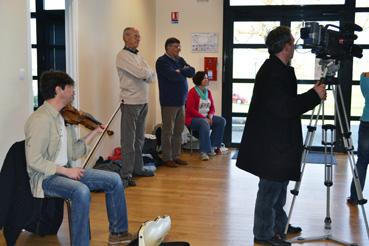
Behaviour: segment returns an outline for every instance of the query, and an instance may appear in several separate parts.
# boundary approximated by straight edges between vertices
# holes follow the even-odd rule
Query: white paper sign
[[[192,52],[205,53],[214,53],[218,52],[217,37],[217,33],[209,32],[207,33],[192,33]]]

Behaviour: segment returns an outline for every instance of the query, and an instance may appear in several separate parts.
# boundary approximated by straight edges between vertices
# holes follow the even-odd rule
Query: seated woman
[[[209,84],[208,78],[206,72],[200,71],[194,75],[193,80],[195,86],[189,91],[186,105],[185,122],[186,126],[191,128],[191,129],[199,132],[200,151],[201,159],[204,160],[209,160],[209,155],[212,156],[224,153],[228,150],[222,146],[224,129],[226,121],[223,117],[214,115],[215,111],[213,98],[210,90],[207,88]],[[212,130],[210,135],[210,129]]]

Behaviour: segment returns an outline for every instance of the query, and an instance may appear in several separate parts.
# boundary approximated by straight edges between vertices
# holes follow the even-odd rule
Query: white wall
[[[124,44],[122,38],[123,29],[128,26],[135,27],[140,30],[141,38],[141,42],[139,48],[140,52],[152,66],[154,66],[155,56],[155,0],[137,0],[133,1],[129,0],[78,0],[78,16],[77,20],[78,24],[78,47],[77,51],[78,63],[79,102],[79,106],[81,110],[91,113],[99,120],[106,123],[120,102],[119,95],[119,81],[115,64],[116,54],[123,48]],[[113,123],[112,128],[116,134],[103,140],[103,146],[97,154],[105,156],[114,147],[120,145],[120,111]],[[149,103],[150,110],[147,119],[147,128],[152,129],[155,119],[156,104]],[[156,82],[151,86],[149,102],[154,101],[155,93],[157,86]]]
[[[199,1],[195,0],[103,0],[73,0],[76,8],[75,22],[73,26],[77,27],[76,36],[76,44],[77,70],[75,79],[79,88],[79,108],[92,114],[103,123],[107,121],[119,103],[119,83],[115,65],[115,57],[118,51],[123,47],[122,34],[123,27],[132,26],[140,30],[142,39],[139,49],[141,53],[154,68],[156,58],[164,53],[164,43],[167,38],[174,36],[181,40],[182,48],[181,55],[198,70],[203,69],[203,56],[217,56],[219,61],[218,70],[218,81],[211,83],[210,87],[214,95],[217,113],[221,113],[221,71],[223,7],[223,0],[217,0]],[[2,33],[0,40],[0,80],[2,88],[0,92],[0,129],[2,129],[0,147],[0,165],[2,165],[6,152],[13,142],[24,138],[23,126],[27,118],[32,111],[32,96],[29,33],[29,22],[28,1],[18,0],[9,1],[0,0],[0,29]],[[192,32],[216,32],[218,36],[218,53],[191,53],[191,36]],[[150,87],[149,110],[147,121],[147,132],[151,131],[156,123],[161,123],[161,118],[157,82]],[[113,123],[113,129],[117,132],[112,139],[103,144],[110,150],[114,146],[119,145],[119,130],[120,114]],[[179,11],[179,24],[171,24],[169,14],[173,11]],[[25,68],[25,80],[19,80],[19,72],[21,68]],[[192,87],[192,81],[189,79],[189,86]]]
[[[32,95],[30,61],[30,51],[29,32],[28,28],[29,22],[28,1],[20,0],[11,0],[13,1],[0,0],[0,28],[1,32],[0,43],[0,83],[1,87],[0,94],[0,127],[1,131],[0,150],[0,168],[2,165],[6,154],[10,146],[16,141],[24,139],[24,132],[23,127],[26,119],[32,111]],[[24,69],[24,78],[22,81],[19,76],[20,69]]]
[[[203,57],[207,56],[214,57],[218,57],[218,81],[210,81],[210,90],[212,91],[215,102],[216,113],[221,114],[222,83],[221,79],[222,71],[222,50],[223,28],[223,0],[204,0],[200,1],[196,0],[156,0],[156,57],[160,56],[165,53],[164,44],[166,39],[170,37],[177,37],[181,42],[182,50],[180,54],[190,65],[194,66],[196,70],[204,70],[203,63]],[[191,53],[191,34],[195,32],[214,32],[218,34],[218,53]],[[171,24],[171,12],[179,12],[179,24]],[[156,111],[157,115],[156,119],[160,122],[160,109]],[[189,88],[192,88],[193,84],[192,80],[188,78]]]

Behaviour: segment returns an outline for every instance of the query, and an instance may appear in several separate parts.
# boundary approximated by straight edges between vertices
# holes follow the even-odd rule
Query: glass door
[[[234,47],[232,50],[233,61],[232,78],[232,126],[232,142],[237,143],[241,141],[242,134],[252,95],[254,83],[254,79],[258,70],[263,63],[269,56],[268,52],[264,45],[264,38],[271,29],[280,25],[280,21],[235,21],[233,24],[233,43]]]
[[[356,7],[351,2],[339,1],[334,2],[324,1],[315,2],[310,5],[299,5],[298,1],[291,1],[287,4],[272,0],[273,4],[263,5],[256,1],[225,1],[224,6],[224,58],[223,81],[223,100],[222,111],[228,122],[225,132],[225,144],[237,147],[241,140],[252,94],[255,75],[262,64],[269,55],[264,44],[267,33],[276,26],[282,25],[289,26],[296,42],[301,44],[300,31],[303,21],[314,21],[324,26],[328,24],[339,26],[343,23],[354,23]],[[319,61],[310,49],[301,49],[296,50],[292,63],[298,80],[298,93],[302,93],[312,88],[321,75]],[[343,62],[337,74],[342,85],[342,91],[349,120],[352,120],[350,109],[351,102],[352,66],[352,58]],[[331,94],[325,102],[325,123],[334,124],[335,120],[335,102]],[[306,133],[306,126],[309,122],[311,111],[302,116],[303,129]],[[320,127],[318,126],[313,145],[320,146],[321,140]],[[359,105],[362,99],[354,98],[353,101],[357,100]],[[353,88],[356,94],[358,88]],[[340,133],[336,134],[339,139]],[[363,22],[368,20],[364,18]]]

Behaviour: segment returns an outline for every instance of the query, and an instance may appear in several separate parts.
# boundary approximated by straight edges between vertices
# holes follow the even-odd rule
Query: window
[[[35,1],[37,0],[30,0],[30,11],[31,13],[36,11],[36,2]]]
[[[232,112],[241,113],[247,113],[249,108],[249,105],[251,100],[254,84],[252,83],[239,83],[235,82],[234,84],[233,82],[232,95]]]
[[[369,66],[368,68],[369,60],[369,49],[364,49],[363,52],[363,56],[361,59],[357,58],[354,58],[353,61],[353,72],[352,79],[358,81],[362,72],[369,72]],[[369,43],[369,40],[368,41]]]
[[[351,106],[351,115],[354,116],[361,117],[361,116],[363,112],[364,102],[365,104],[364,98],[361,92],[360,86],[358,85],[353,85],[352,87]]]
[[[280,22],[234,22],[234,44],[264,44],[265,42],[265,38],[268,32],[280,24]]]
[[[359,32],[355,32],[355,33],[358,37],[356,41],[354,42],[357,44],[369,44],[369,39],[368,41],[369,33],[369,12],[359,12],[355,14],[355,23],[363,28],[363,31]]]
[[[51,69],[65,71],[65,35],[64,12],[65,0],[30,0],[30,5],[31,19],[30,23],[31,37],[31,53],[32,69],[33,83],[32,81],[34,109],[35,109],[43,103],[43,98],[40,98],[38,80],[43,71],[49,70]]]
[[[269,1],[263,0],[230,0],[230,6],[253,6],[274,5],[330,5],[339,4],[343,4],[346,2],[343,0],[273,0]],[[363,3],[360,4],[364,4],[365,0],[361,0]]]
[[[64,10],[65,8],[65,0],[44,0],[44,10]]]
[[[250,49],[235,48],[233,51],[233,78],[237,78],[254,79],[256,74],[260,67],[269,56],[267,49]],[[247,57],[247,59],[244,58]]]
[[[367,0],[356,0],[356,7],[369,7],[369,1]]]

